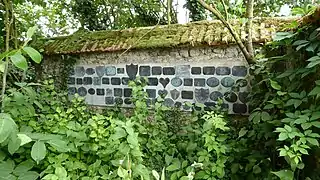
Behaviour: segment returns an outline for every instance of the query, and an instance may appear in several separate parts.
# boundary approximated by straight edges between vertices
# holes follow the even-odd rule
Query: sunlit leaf
[[[15,55],[10,56],[11,62],[17,67],[25,71],[26,69],[27,71],[28,65],[26,58],[20,53],[22,52],[18,52],[14,54]]]
[[[42,58],[40,53],[38,51],[31,47],[23,47],[23,51],[26,52],[33,61],[39,64],[40,63]]]

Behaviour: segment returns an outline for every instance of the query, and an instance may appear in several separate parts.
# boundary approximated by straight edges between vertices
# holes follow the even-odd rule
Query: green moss
[[[200,21],[182,25],[180,24],[166,25],[154,27],[149,27],[135,28],[120,30],[110,30],[90,32],[88,31],[79,31],[69,36],[59,37],[50,39],[46,39],[46,43],[42,42],[36,46],[43,48],[46,54],[66,54],[78,52],[113,51],[124,50],[130,47],[134,49],[145,48],[157,48],[172,47],[182,45],[190,44],[194,45],[199,44],[204,44],[213,45],[218,44],[233,43],[234,41],[227,29],[218,21]],[[281,29],[292,22],[292,19],[276,18],[265,18],[254,20],[254,35],[258,41],[260,37],[264,37],[264,34],[260,34],[260,32],[267,32],[268,36],[270,36],[271,32]],[[241,22],[234,20],[230,21],[230,22],[235,30],[240,33],[241,31]],[[265,31],[260,31],[262,23],[266,24]],[[275,28],[269,28],[271,27],[277,27]]]

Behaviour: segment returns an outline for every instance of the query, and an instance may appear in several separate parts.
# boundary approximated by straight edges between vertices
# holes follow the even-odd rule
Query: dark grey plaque
[[[168,79],[170,78],[160,78],[159,82],[163,85],[163,86],[165,89],[170,80]]]
[[[132,95],[132,89],[128,88],[124,88],[124,97],[131,97]]]
[[[81,86],[78,90],[78,92],[79,96],[83,96],[82,97],[87,95],[87,91],[86,88],[82,87]]]
[[[164,89],[165,90],[160,90],[158,91],[158,95],[162,97],[163,98],[167,96],[168,92],[168,91]]]
[[[216,74],[219,75],[230,75],[231,71],[232,70],[228,67],[217,67],[216,70]]]
[[[122,93],[122,88],[114,88],[114,96],[119,97],[121,97],[123,92]]]
[[[115,103],[118,105],[122,105],[123,103],[123,99],[119,97],[116,97],[115,99]]]
[[[181,91],[182,100],[183,99],[193,99],[194,98],[193,95],[193,91]]]
[[[76,81],[77,86],[78,85],[82,85],[83,83],[83,79],[81,78],[77,78]]]
[[[121,82],[120,78],[116,77],[112,77],[111,80],[111,84],[114,85],[120,85],[121,83]]]
[[[106,91],[106,96],[113,96],[113,90],[109,88],[107,88]]]
[[[178,65],[175,67],[176,71],[176,76],[181,77],[190,77],[190,65]]]
[[[102,76],[105,74],[105,67],[103,66],[98,66],[97,65],[96,70],[97,75],[101,77]]]
[[[239,92],[239,100],[243,103],[247,103],[248,101],[248,97],[249,93],[247,92]]]
[[[235,76],[245,77],[247,74],[247,67],[243,66],[234,66],[232,69],[232,75]]]
[[[82,66],[77,66],[75,69],[75,76],[80,77],[81,77],[85,75],[85,68]]]
[[[115,66],[107,66],[105,69],[107,77],[108,76],[112,76],[116,75],[117,70]]]
[[[67,84],[70,85],[74,85],[75,83],[75,78],[73,77],[69,77],[68,80]]]
[[[171,90],[170,93],[173,100],[177,100],[175,99],[179,98],[180,94],[180,91],[179,91],[175,89],[173,90]]]
[[[93,85],[101,85],[101,77],[94,77],[93,80]]]
[[[114,97],[105,97],[105,103],[109,105],[114,104]]]
[[[110,79],[105,77],[103,77],[102,80],[102,84],[110,84]]]
[[[194,86],[203,87],[205,87],[205,79],[203,78],[195,78],[194,81]]]
[[[226,77],[221,80],[221,84],[225,87],[232,87],[233,86],[235,82],[234,79],[233,79],[230,77]]]
[[[91,85],[93,83],[92,78],[93,77],[84,77],[83,82],[84,85]]]
[[[88,92],[90,95],[94,95],[95,93],[95,89],[91,88],[88,90]]]
[[[125,98],[124,101],[124,103],[128,105],[132,104],[132,102],[130,98]]]
[[[195,89],[195,96],[196,100],[200,103],[202,103],[206,102],[209,98],[209,89],[205,89],[201,88],[199,89]]]
[[[86,70],[86,74],[91,75],[93,75],[95,72],[96,71],[92,68],[87,68]]]
[[[244,87],[248,85],[248,84],[247,80],[243,79],[238,79],[236,82],[236,84],[240,87]]]
[[[208,78],[207,81],[207,85],[210,87],[217,87],[219,84],[219,79],[218,79],[215,77],[210,77],[212,78]]]
[[[130,80],[128,77],[123,77],[122,80],[122,84],[124,85],[128,85]]]
[[[243,114],[247,113],[247,105],[245,104],[234,103],[233,106],[233,112],[239,114]]]
[[[166,75],[174,75],[175,73],[175,68],[173,67],[163,67],[163,74]]]
[[[225,100],[229,102],[233,102],[232,103],[237,101],[238,97],[237,96],[234,92],[226,92],[224,95]]]
[[[191,68],[191,72],[193,75],[197,75],[201,74],[201,67],[193,67]]]
[[[77,89],[74,87],[69,87],[68,89],[68,93],[69,95],[73,95],[77,93]]]
[[[136,77],[138,70],[138,65],[130,64],[131,65],[126,65],[126,70],[127,74],[131,80],[134,80]]]
[[[154,66],[153,68],[152,66],[152,75],[161,75],[162,73],[162,67],[158,66]]]
[[[174,101],[172,99],[168,98],[164,99],[163,105],[170,107],[174,107]]]
[[[151,77],[149,78],[148,79],[148,85],[151,86],[157,86],[158,84],[158,78]]]
[[[184,86],[192,86],[193,84],[193,79],[191,78],[184,78]]]
[[[221,92],[215,91],[210,94],[210,99],[213,101],[218,101],[218,99],[222,99],[223,98],[223,94]]]
[[[174,107],[176,108],[180,108],[182,105],[182,103],[180,102],[175,102]]]
[[[171,80],[171,83],[174,87],[178,87],[182,85],[182,80],[180,78],[176,77]]]
[[[148,95],[149,98],[155,98],[156,96],[156,89],[147,89],[146,91]]]
[[[105,94],[105,90],[101,88],[97,88],[96,91],[97,95],[100,96],[104,96]]]
[[[150,70],[150,66],[140,66],[139,69],[139,75],[142,76],[150,76],[151,75]]]
[[[124,74],[124,68],[117,68],[117,74]]]
[[[203,67],[203,74],[206,75],[214,75],[215,71],[215,67],[213,66],[205,66],[207,67]]]

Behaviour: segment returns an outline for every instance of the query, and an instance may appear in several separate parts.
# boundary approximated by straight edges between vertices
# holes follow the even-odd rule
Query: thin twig
[[[199,3],[204,7],[215,15],[224,25],[229,31],[235,40],[240,49],[245,57],[245,58],[249,64],[253,64],[256,62],[253,60],[253,56],[250,54],[249,53],[246,48],[239,36],[236,32],[232,27],[230,23],[227,21],[226,20],[223,16],[218,10],[216,7],[213,7],[209,5],[202,0],[198,0]]]
[[[152,28],[144,34],[136,41],[135,42],[135,43],[131,45],[122,53],[117,57],[119,58],[132,48],[132,47],[138,43],[139,43],[140,40],[149,33],[153,31],[157,26],[158,28],[158,26],[160,22],[160,18],[159,17],[158,23]]]
[[[7,0],[4,0],[6,14],[5,17],[5,24],[6,36],[5,45],[6,51],[7,53],[10,49],[9,50],[10,32],[10,28],[12,21],[11,23],[9,14],[10,10],[10,6]],[[1,100],[1,112],[4,112],[5,104],[4,100],[5,98],[6,85],[8,69],[9,58],[6,55],[5,61],[5,65],[3,75],[2,85]]]
[[[228,13],[226,5],[224,1],[225,0],[220,0],[223,6],[225,14],[226,21],[228,21],[229,17],[228,19]]]

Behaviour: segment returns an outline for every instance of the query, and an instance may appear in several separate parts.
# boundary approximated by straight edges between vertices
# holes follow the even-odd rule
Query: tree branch
[[[214,14],[224,25],[229,31],[235,40],[240,49],[245,57],[245,58],[249,64],[253,64],[256,62],[253,60],[253,56],[250,54],[249,53],[247,49],[241,40],[238,34],[232,27],[231,25],[216,8],[209,5],[202,0],[198,0],[199,3],[205,8]]]
[[[252,29],[253,13],[253,8],[254,0],[248,0],[246,7],[246,13],[248,21],[247,20],[246,27],[246,32],[248,37],[247,38],[247,44],[246,42],[248,52],[253,58],[254,56],[254,52],[252,40]]]
[[[225,14],[225,18],[227,22],[228,20],[228,13],[226,5],[224,1],[225,0],[220,0],[223,6]]]

